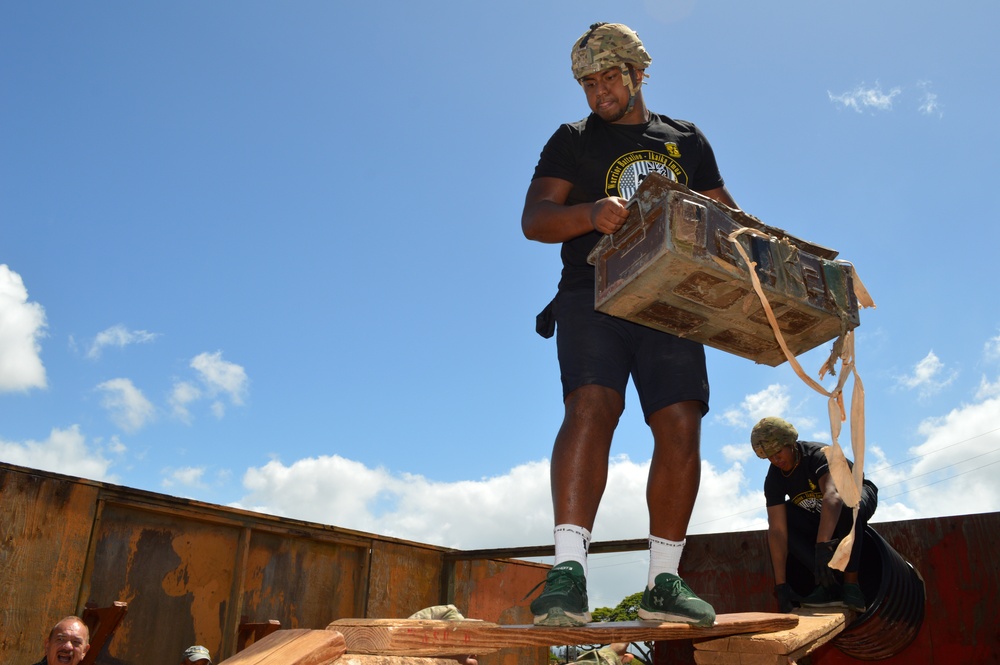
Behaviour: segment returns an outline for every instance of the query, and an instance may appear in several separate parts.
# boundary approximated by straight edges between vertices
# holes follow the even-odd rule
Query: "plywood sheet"
[[[847,615],[843,612],[799,610],[797,614],[799,620],[797,625],[790,629],[773,632],[735,635],[702,641],[695,641],[695,650],[753,654],[776,654],[802,656],[808,653],[831,639],[842,630],[846,624]]]

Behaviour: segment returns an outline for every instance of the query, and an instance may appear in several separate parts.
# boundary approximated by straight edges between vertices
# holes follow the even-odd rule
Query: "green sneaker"
[[[654,588],[644,590],[638,612],[639,617],[644,620],[656,620],[666,622],[682,622],[710,628],[714,623],[716,615],[712,606],[697,596],[680,577],[669,573],[662,573],[656,576]]]
[[[842,606],[844,604],[836,590],[822,585],[818,585],[806,596],[800,600],[801,607],[823,607]]]
[[[866,611],[866,599],[860,587],[856,584],[843,584],[842,591],[843,602],[849,609],[860,613]]]
[[[586,589],[586,580],[582,565],[574,561],[567,561],[553,567],[547,574],[542,593],[529,605],[536,625],[563,627],[587,625],[591,620]]]

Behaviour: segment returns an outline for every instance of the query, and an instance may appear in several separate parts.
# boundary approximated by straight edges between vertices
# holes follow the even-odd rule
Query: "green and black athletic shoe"
[[[866,599],[861,589],[857,584],[845,583],[842,587],[842,598],[843,602],[849,609],[860,613],[866,611]]]
[[[826,607],[843,606],[844,603],[838,590],[833,588],[820,585],[817,585],[809,594],[800,600],[801,607]]]
[[[562,627],[587,625],[591,620],[586,589],[586,581],[582,565],[574,561],[567,561],[553,567],[547,574],[542,593],[529,605],[536,625]]]
[[[655,586],[651,589],[647,588],[643,594],[638,612],[640,618],[644,620],[653,620],[665,622],[681,622],[709,628],[714,624],[716,616],[714,609],[711,605],[697,596],[680,577],[669,573],[661,573],[655,577]]]

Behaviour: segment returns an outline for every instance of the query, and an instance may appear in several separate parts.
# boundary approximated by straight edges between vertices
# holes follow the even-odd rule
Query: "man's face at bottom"
[[[77,621],[63,621],[57,625],[45,643],[45,652],[47,665],[78,665],[83,659],[89,648],[88,630],[83,624]]]

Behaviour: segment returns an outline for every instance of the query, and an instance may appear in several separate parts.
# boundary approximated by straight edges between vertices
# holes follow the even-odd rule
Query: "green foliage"
[[[600,607],[592,611],[592,616],[594,621],[629,621],[638,620],[638,611],[642,596],[642,591],[625,597],[615,608]]]

